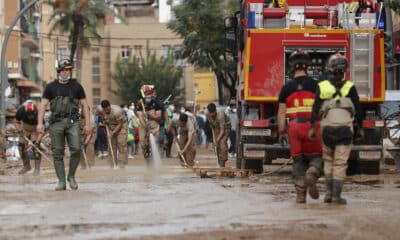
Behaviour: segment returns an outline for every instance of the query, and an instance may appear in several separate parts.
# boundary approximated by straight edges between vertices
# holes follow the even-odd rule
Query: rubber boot
[[[40,174],[40,168],[41,160],[35,160],[35,168],[33,174],[34,175],[36,176]]]
[[[64,162],[62,161],[54,161],[54,165],[55,171],[59,181],[55,189],[57,191],[67,190],[66,189],[65,173]]]
[[[296,203],[306,203],[306,201],[307,187],[306,187],[304,179],[299,179],[295,181],[296,197]]]
[[[319,197],[319,192],[316,184],[318,180],[319,175],[319,171],[316,167],[312,166],[306,171],[305,176],[305,183],[308,189],[309,194],[312,199],[318,199]]]
[[[331,203],[332,201],[332,196],[333,184],[333,180],[332,175],[325,175],[326,194],[324,198],[324,202],[327,203]]]
[[[333,184],[332,199],[332,203],[335,204],[347,204],[347,203],[346,199],[342,198],[341,196],[343,184],[343,181],[337,180],[333,180]]]
[[[22,160],[23,160],[23,168],[17,173],[20,174],[24,174],[29,171],[31,170],[30,160],[29,157],[25,156]]]
[[[75,176],[76,170],[79,164],[80,160],[80,158],[77,159],[77,160],[73,158],[70,158],[69,170],[67,179],[69,183],[70,187],[72,190],[76,190],[78,189],[78,185],[75,179]]]

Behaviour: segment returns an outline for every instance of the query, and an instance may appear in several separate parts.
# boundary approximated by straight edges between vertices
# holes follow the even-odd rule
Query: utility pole
[[[3,41],[1,53],[0,66],[1,64],[1,89],[0,87],[1,99],[0,105],[1,113],[1,118],[0,129],[4,129],[5,127],[5,113],[6,109],[5,96],[5,91],[8,86],[8,70],[5,63],[5,58],[8,41],[10,37],[12,31],[14,27],[20,18],[28,10],[37,2],[40,0],[33,0],[27,4],[17,15],[13,20],[9,26],[4,36]]]

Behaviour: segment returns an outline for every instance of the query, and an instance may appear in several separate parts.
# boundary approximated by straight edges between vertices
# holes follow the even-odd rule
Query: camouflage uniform
[[[194,166],[194,161],[196,154],[195,141],[198,129],[196,121],[193,116],[188,116],[188,119],[186,123],[183,127],[179,127],[179,138],[178,142],[180,150],[183,150],[189,139],[189,133],[193,133],[194,135],[191,142],[185,152],[182,154],[185,159],[186,163],[190,166]],[[181,156],[179,155],[182,164],[184,162]]]
[[[155,115],[157,111],[161,111],[162,109],[162,104],[156,99],[152,99],[149,104],[144,105],[145,109],[143,109],[142,101],[139,102],[137,110],[140,113],[144,115],[147,120],[144,125],[142,124],[140,125],[139,130],[139,134],[142,151],[145,158],[148,164],[150,163],[151,148],[150,143],[150,134],[152,134],[157,141],[160,128],[160,124],[157,120],[149,119],[149,116],[153,116]]]
[[[108,136],[109,139],[111,139],[111,144],[114,157],[113,162],[111,154],[109,154],[110,158],[110,164],[112,165],[114,161],[118,166],[123,167],[127,164],[127,140],[128,130],[127,119],[124,110],[120,107],[116,105],[111,105],[111,112],[108,114],[105,113],[101,106],[99,106],[100,112],[103,117],[103,121],[109,129],[110,135],[122,120],[123,124],[120,130],[112,136]]]
[[[213,134],[214,134],[213,138],[215,138],[214,141],[218,141],[216,139],[219,135],[222,129],[220,128],[221,124],[224,126],[224,134],[222,138],[221,138],[219,142],[215,143],[218,157],[218,162],[219,166],[224,167],[225,163],[228,159],[228,145],[227,141],[230,134],[231,126],[230,120],[229,118],[223,111],[217,110],[217,113],[215,118],[211,118],[211,117],[207,115],[207,119],[209,122],[212,129]]]

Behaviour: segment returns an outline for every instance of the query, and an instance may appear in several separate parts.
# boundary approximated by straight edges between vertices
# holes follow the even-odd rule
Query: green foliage
[[[239,2],[236,0],[223,1],[209,0],[183,0],[181,4],[172,9],[176,18],[168,23],[168,28],[175,32],[184,39],[183,45],[184,45],[183,57],[187,59],[191,63],[203,67],[211,68],[217,76],[219,85],[220,83],[231,89],[231,91],[235,89],[234,78],[230,81],[226,79],[227,74],[234,75],[235,69],[233,59],[229,59],[225,58],[225,40],[224,35],[225,31],[224,22],[224,18],[228,16],[232,16],[239,7]],[[236,5],[237,9],[232,9]]]
[[[112,77],[116,82],[119,88],[113,92],[127,102],[136,101],[141,98],[140,91],[140,86],[147,84],[154,85],[157,93],[157,98],[164,100],[171,94],[174,101],[180,101],[183,97],[183,89],[179,88],[179,82],[183,75],[183,71],[181,67],[175,66],[175,59],[172,54],[166,58],[160,58],[159,60],[153,52],[152,55],[148,49],[145,61],[134,57],[127,59],[122,59],[118,57],[114,67],[114,72],[112,73]]]
[[[87,7],[81,7],[81,0],[62,0],[62,2],[53,0],[47,0],[45,3],[54,7],[54,8],[49,21],[51,24],[50,33],[54,32],[55,29],[63,33],[69,33],[71,45],[70,57],[72,61],[77,48],[81,48],[90,46],[91,39],[100,41],[101,37],[98,32],[97,29],[102,26],[104,18],[108,15],[114,15],[114,13],[104,1],[87,1]]]

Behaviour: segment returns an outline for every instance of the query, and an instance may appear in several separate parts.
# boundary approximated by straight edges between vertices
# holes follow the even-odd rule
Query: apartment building
[[[1,45],[6,44],[6,52],[4,62],[7,69],[8,84],[8,88],[3,91],[6,96],[7,107],[14,105],[19,105],[27,99],[31,97],[32,93],[40,92],[41,86],[41,51],[40,44],[41,38],[40,33],[40,4],[35,4],[22,16],[14,27],[7,42],[5,42],[5,35],[11,24],[21,10],[25,7],[26,1],[20,1],[0,0]]]
[[[115,62],[118,56],[123,58],[133,56],[144,59],[146,54],[146,47],[149,47],[150,51],[156,53],[156,56],[161,57],[169,52],[181,48],[182,40],[168,29],[166,23],[170,17],[168,12],[172,6],[166,3],[174,1],[162,0],[155,2],[152,0],[128,0],[124,1],[109,1],[110,6],[120,15],[126,20],[127,24],[122,23],[119,18],[107,17],[105,27],[99,31],[103,38],[101,42],[92,42],[90,49],[84,49],[81,66],[84,66],[78,71],[74,69],[74,74],[79,80],[85,89],[90,105],[95,106],[103,99],[107,99],[116,104],[126,103],[112,92],[117,89],[117,84],[111,77]],[[43,40],[43,80],[47,82],[52,81],[56,76],[55,66],[57,60],[69,55],[69,46],[68,37],[58,34],[47,35]],[[182,62],[184,69],[184,76],[181,82],[181,87],[185,88],[186,104],[194,103],[193,67]],[[48,20],[52,11],[51,7],[47,5],[43,5],[42,15],[43,21],[42,30],[45,35],[49,32]]]

